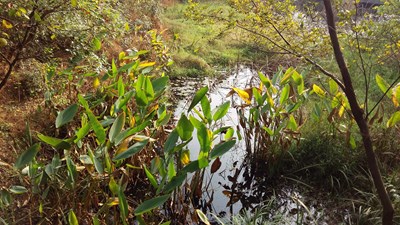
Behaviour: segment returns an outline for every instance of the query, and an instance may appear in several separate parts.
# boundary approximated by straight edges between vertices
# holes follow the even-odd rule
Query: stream
[[[203,197],[200,201],[200,206],[203,212],[207,213],[210,221],[214,221],[215,216],[227,220],[233,215],[243,213],[248,216],[255,215],[260,208],[265,206],[262,211],[268,222],[278,219],[279,223],[290,224],[330,224],[338,219],[329,215],[342,215],[346,213],[330,210],[323,199],[328,198],[321,193],[317,193],[296,182],[288,180],[280,184],[269,184],[264,177],[255,174],[248,157],[244,141],[238,141],[234,148],[227,152],[220,158],[222,165],[215,174],[210,172],[210,168],[206,168],[203,184]],[[240,105],[240,99],[236,96],[226,97],[232,87],[245,88],[258,73],[247,67],[241,66],[232,73],[223,75],[223,79],[207,78],[176,78],[171,81],[171,91],[177,99],[174,115],[176,119],[187,109],[196,91],[205,85],[209,86],[208,97],[211,103],[211,109],[214,109],[229,99],[233,105]],[[221,123],[222,126],[231,126],[235,129],[238,125],[238,116],[235,108],[231,107]],[[195,137],[188,145],[192,159],[196,159],[199,153],[199,144]],[[194,130],[193,137],[197,136]],[[188,180],[192,179],[189,175]]]

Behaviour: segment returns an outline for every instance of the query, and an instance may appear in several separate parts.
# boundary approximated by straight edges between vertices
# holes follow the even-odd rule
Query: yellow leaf
[[[2,22],[2,26],[7,29],[10,29],[14,26],[12,24],[7,21],[3,19]]]
[[[99,78],[96,77],[93,82],[93,88],[96,89],[100,86],[100,82]]]
[[[122,51],[122,52],[119,53],[119,58],[118,56],[120,62],[122,60],[125,58],[126,54],[126,53]]]
[[[6,39],[4,38],[0,38],[0,48],[6,46],[8,43]]]
[[[112,197],[114,198],[110,198],[107,204],[109,207],[118,205],[119,203],[119,199],[116,197]]]
[[[396,108],[397,106],[398,108],[400,101],[400,83],[396,85],[392,90],[393,90],[392,93],[392,100]]]
[[[136,122],[136,120],[134,116],[132,116],[129,123],[131,127],[135,127],[134,126]]]
[[[338,113],[339,117],[342,117],[344,113],[345,109],[344,105],[343,107],[342,105],[339,109],[339,112]]]
[[[190,154],[189,150],[183,150],[181,154],[180,159],[182,164],[185,165],[189,164],[190,160]]]
[[[318,95],[321,97],[325,97],[325,91],[317,85],[315,84],[313,84],[313,91]]]
[[[237,93],[240,98],[246,102],[246,104],[251,104],[251,98],[248,92],[245,91],[238,88],[233,88],[233,90]]]
[[[149,67],[155,65],[155,62],[148,62],[144,63],[141,63],[139,64],[139,68],[144,68]]]
[[[130,31],[130,28],[129,23],[126,22],[125,25],[125,31]]]
[[[120,154],[128,149],[129,141],[130,143],[130,138],[126,138],[119,146],[115,154],[115,155],[119,155]]]

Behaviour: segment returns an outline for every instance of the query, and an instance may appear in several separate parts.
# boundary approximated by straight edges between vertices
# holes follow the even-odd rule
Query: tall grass
[[[175,63],[172,70],[172,76],[191,76],[212,75],[217,67],[228,68],[239,61],[243,64],[250,61],[254,56],[252,52],[249,44],[242,41],[242,31],[238,30],[232,30],[226,27],[226,25],[220,22],[210,23],[206,24],[194,21],[185,17],[185,10],[187,5],[183,3],[176,3],[165,8],[160,18],[165,29],[167,29],[169,43],[173,51],[172,57]],[[225,4],[217,2],[202,2],[201,4],[211,10],[219,8],[226,12],[230,7]]]

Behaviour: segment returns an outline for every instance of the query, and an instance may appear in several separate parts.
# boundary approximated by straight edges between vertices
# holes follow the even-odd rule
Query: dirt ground
[[[9,180],[14,179],[9,176],[12,171],[12,167],[19,154],[25,150],[28,146],[26,142],[26,123],[28,123],[32,133],[46,129],[46,127],[51,125],[52,117],[47,108],[45,110],[43,94],[41,93],[37,93],[33,96],[29,96],[23,95],[29,90],[23,90],[17,81],[10,80],[4,88],[0,92],[0,177],[2,178],[0,182],[0,188],[7,188],[11,185]]]

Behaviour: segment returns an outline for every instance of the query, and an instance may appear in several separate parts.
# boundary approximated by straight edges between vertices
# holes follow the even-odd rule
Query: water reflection
[[[192,202],[197,208],[201,208],[203,212],[229,218],[232,215],[236,215],[241,211],[253,212],[263,205],[268,205],[264,214],[266,220],[272,220],[277,213],[285,217],[285,224],[297,224],[300,215],[303,224],[327,224],[323,205],[311,197],[306,197],[299,193],[306,193],[305,189],[294,184],[283,178],[278,181],[271,181],[268,177],[267,165],[262,161],[252,158],[251,151],[247,151],[246,143],[238,142],[235,147],[221,157],[221,167],[215,172],[208,168],[202,172],[195,173],[188,177],[192,198]],[[174,116],[178,118],[187,109],[193,95],[200,87],[208,85],[210,90],[208,94],[212,110],[227,100],[227,96],[233,86],[244,89],[255,79],[257,73],[249,68],[239,67],[236,72],[221,79],[197,78],[181,78],[172,80],[172,92],[177,99]],[[239,120],[237,110],[232,106],[219,126],[226,126],[239,127]],[[187,145],[192,159],[196,159],[199,153],[199,144],[196,138]],[[240,106],[240,99],[236,96],[230,96],[233,106]],[[196,129],[193,133],[193,137],[197,137]]]

